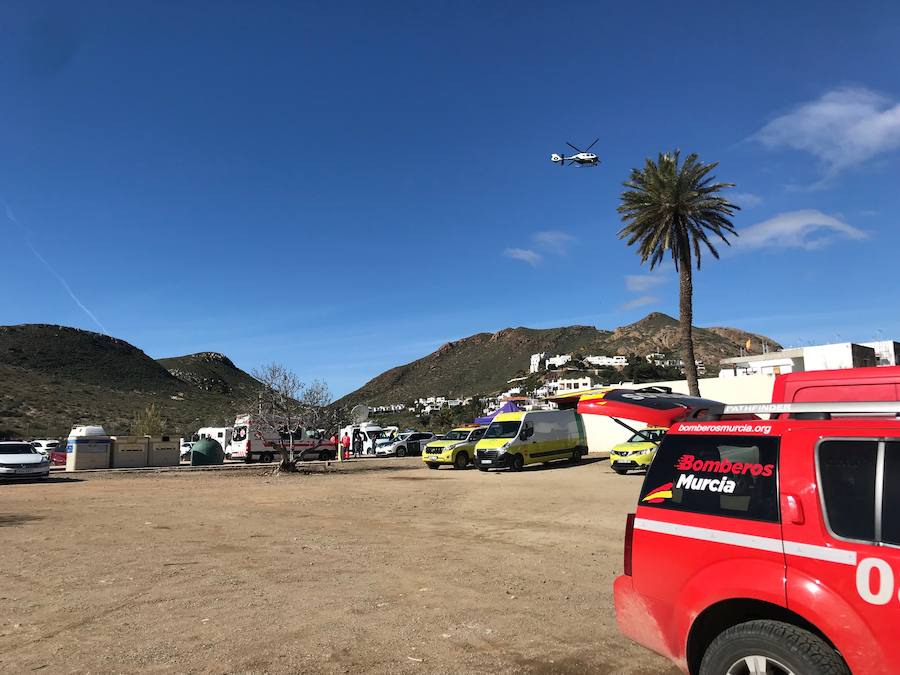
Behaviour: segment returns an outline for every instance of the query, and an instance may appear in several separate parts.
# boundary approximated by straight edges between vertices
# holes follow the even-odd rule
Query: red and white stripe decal
[[[636,518],[634,522],[635,529],[697,540],[777,553],[853,566],[857,564],[857,555],[855,551],[846,550],[747,534],[665,522],[643,518]]]

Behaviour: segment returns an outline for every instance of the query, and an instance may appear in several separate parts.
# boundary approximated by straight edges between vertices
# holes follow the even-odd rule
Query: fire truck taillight
[[[632,557],[634,530],[635,514],[631,513],[626,515],[626,523],[624,543],[624,559],[623,570],[625,575],[632,576]]]

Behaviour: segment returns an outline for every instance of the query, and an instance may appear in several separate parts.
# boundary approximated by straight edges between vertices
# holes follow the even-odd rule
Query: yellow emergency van
[[[527,465],[558,460],[578,460],[587,454],[587,445],[583,424],[576,410],[566,410],[501,413],[494,418],[481,440],[477,443],[475,464],[479,470],[486,471],[492,468],[508,468],[517,472]]]

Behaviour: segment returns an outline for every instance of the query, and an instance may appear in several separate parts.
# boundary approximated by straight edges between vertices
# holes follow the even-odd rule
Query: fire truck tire
[[[838,653],[823,640],[812,633],[790,624],[772,620],[755,620],[733,626],[718,635],[708,647],[702,659],[699,675],[720,675],[763,672],[790,672],[799,675],[849,675],[849,670]]]
[[[274,455],[269,452],[265,452],[260,455],[260,463],[269,463],[274,461]]]
[[[252,462],[252,454],[248,451],[244,458],[244,463],[248,464]]]

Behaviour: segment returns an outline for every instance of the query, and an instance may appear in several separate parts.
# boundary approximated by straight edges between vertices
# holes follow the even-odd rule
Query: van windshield
[[[485,434],[483,438],[513,438],[517,435],[521,422],[517,420],[515,421],[508,421],[492,422]]]

